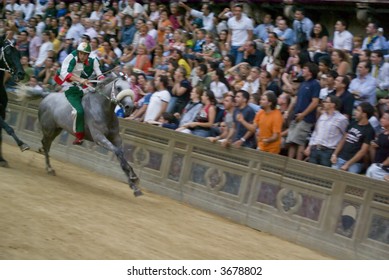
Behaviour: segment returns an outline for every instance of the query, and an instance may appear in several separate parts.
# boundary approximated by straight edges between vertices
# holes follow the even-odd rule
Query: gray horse
[[[136,197],[143,194],[137,186],[139,180],[133,169],[124,157],[122,145],[122,140],[119,133],[119,123],[114,111],[116,105],[121,106],[127,113],[132,111],[134,106],[133,101],[133,93],[130,89],[129,84],[125,77],[109,77],[98,84],[94,90],[88,90],[81,101],[84,109],[85,125],[85,139],[94,142],[99,145],[114,153],[119,160],[122,169],[128,178],[128,182]],[[38,97],[44,97],[39,107],[38,115],[43,135],[42,143],[46,161],[46,169],[49,174],[55,175],[55,170],[50,166],[49,154],[50,148],[53,141],[60,133],[63,129],[73,135],[73,125],[72,108],[63,93],[37,91],[29,87],[19,86],[15,93],[22,99],[32,99]]]

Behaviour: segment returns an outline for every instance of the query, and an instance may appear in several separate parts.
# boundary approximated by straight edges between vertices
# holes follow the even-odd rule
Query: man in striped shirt
[[[339,142],[341,141],[346,131],[348,124],[348,119],[338,111],[340,107],[341,103],[340,99],[333,95],[331,95],[326,97],[323,103],[323,109],[324,111],[319,118],[316,125],[308,146],[304,152],[305,155],[309,157],[309,162],[329,167],[331,167],[331,156]]]

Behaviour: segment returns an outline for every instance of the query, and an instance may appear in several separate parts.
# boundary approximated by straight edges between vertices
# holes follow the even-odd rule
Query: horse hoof
[[[47,174],[52,176],[56,176],[56,173],[54,169],[48,169],[47,172]]]
[[[9,166],[7,161],[3,159],[1,160],[0,161],[0,167],[8,168]]]
[[[139,190],[135,190],[134,192],[134,196],[137,197],[144,195],[143,194],[143,192],[142,191],[138,189]]]
[[[44,150],[42,146],[41,149],[40,147],[37,151],[37,153],[42,154],[44,154]]]
[[[30,146],[24,143],[23,144],[19,146],[20,150],[23,152],[30,149]]]

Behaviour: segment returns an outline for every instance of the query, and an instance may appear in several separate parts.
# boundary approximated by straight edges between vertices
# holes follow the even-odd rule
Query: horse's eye
[[[120,87],[117,87],[118,92],[121,92],[122,91],[122,87],[118,86]]]

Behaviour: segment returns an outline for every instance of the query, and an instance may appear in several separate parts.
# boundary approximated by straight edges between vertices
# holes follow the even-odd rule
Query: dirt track
[[[0,168],[0,259],[268,259],[272,260],[283,259],[328,259],[328,257],[300,246],[237,224],[172,200],[146,191],[144,196],[135,199],[126,184],[96,174],[66,163],[51,160],[58,176],[50,176],[45,173],[43,156],[31,151],[22,153],[14,146],[4,145],[3,150],[11,168]]]

